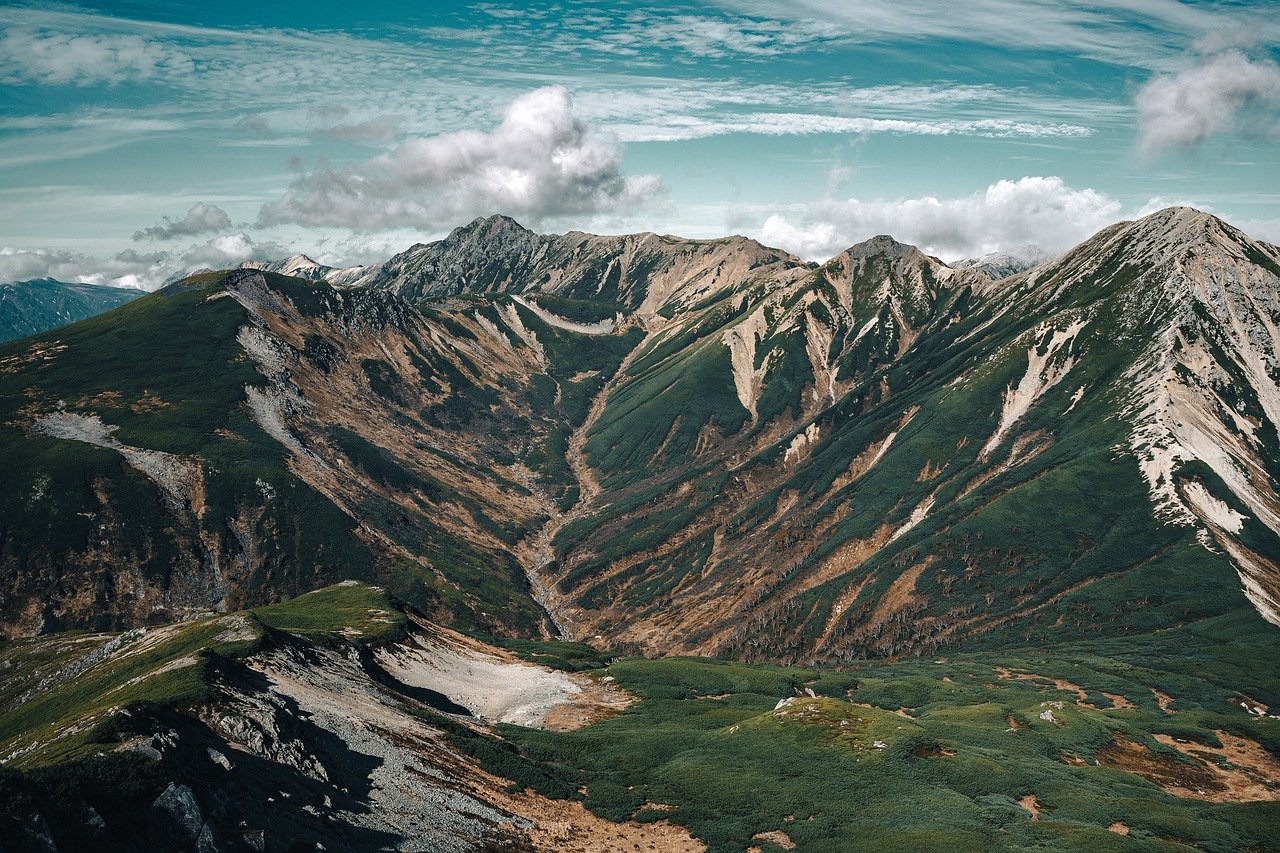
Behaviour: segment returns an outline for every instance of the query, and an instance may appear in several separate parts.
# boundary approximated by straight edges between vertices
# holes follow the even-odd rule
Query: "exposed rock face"
[[[449,632],[416,616],[405,638],[380,647],[378,657],[395,662],[394,673],[448,692],[449,696],[404,683],[380,667],[370,650],[334,638],[319,644],[278,632],[257,651],[237,659],[220,659],[207,676],[207,690],[195,706],[177,709],[145,703],[111,709],[114,736],[100,741],[99,751],[113,757],[127,786],[117,794],[91,789],[87,799],[112,803],[109,823],[82,802],[58,801],[59,825],[51,828],[39,813],[25,817],[18,850],[67,850],[282,851],[293,849],[438,851],[457,853],[494,849],[588,851],[626,849],[705,850],[685,829],[667,822],[612,822],[593,815],[579,802],[549,799],[486,771],[448,732],[488,739],[484,726],[457,704],[468,666],[480,666],[491,675],[520,670],[528,677],[465,684],[478,707],[527,708],[547,702],[545,684],[569,684],[548,707],[580,711],[575,728],[616,709],[599,705],[604,690],[631,702],[631,696],[582,674],[569,675],[519,661],[502,650]],[[69,641],[84,646],[103,669],[154,651],[177,632],[200,630],[198,622],[130,636],[81,635]],[[81,675],[70,667],[50,675],[8,710],[39,699]],[[421,654],[464,649],[467,657],[451,678]],[[69,718],[41,737],[54,741],[72,735],[85,721]],[[0,825],[9,826],[30,804],[15,803],[0,816]],[[56,655],[64,638],[48,638],[46,651]],[[219,619],[232,632],[241,627],[230,622],[244,615]],[[543,725],[516,710],[515,720]],[[452,718],[440,712],[440,705],[456,710]],[[132,811],[120,801],[140,799]],[[160,676],[162,667],[141,677]]]
[[[1000,280],[1026,271],[1036,266],[1053,260],[1054,254],[1034,245],[1026,245],[1007,252],[999,252],[989,253],[980,257],[961,260],[952,264],[955,268],[970,269],[982,273],[993,280]]]
[[[252,269],[314,281],[324,281],[337,286],[353,285],[371,273],[371,268],[358,266],[345,268],[337,268],[318,263],[303,253],[278,261],[244,261],[238,267],[242,269]]]
[[[185,785],[171,783],[152,804],[152,844],[159,849],[183,850],[194,848],[203,831],[208,836],[203,813],[191,789]]]

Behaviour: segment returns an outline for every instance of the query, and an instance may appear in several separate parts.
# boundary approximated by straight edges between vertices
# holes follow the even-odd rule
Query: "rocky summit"
[[[335,270],[303,256],[196,274],[109,311],[0,346],[0,633],[0,815],[5,849],[791,850],[950,849],[1273,849],[1280,821],[1280,361],[1280,251],[1204,212],[1179,206],[1110,226],[1059,257],[1034,250],[952,264],[880,235],[815,264],[751,240],[535,233],[503,215],[479,219],[379,264]]]

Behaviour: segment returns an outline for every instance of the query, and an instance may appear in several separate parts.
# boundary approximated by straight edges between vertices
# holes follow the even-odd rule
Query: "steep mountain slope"
[[[597,236],[574,231],[564,235],[537,235],[504,215],[475,220],[436,243],[415,246],[373,269],[357,283],[391,291],[413,301],[480,292],[546,293],[565,299],[600,302],[647,319],[661,312],[669,315],[723,289],[738,287],[746,280],[779,271],[808,266],[795,257],[740,237],[697,241],[649,233],[621,236]]]
[[[0,342],[14,340],[94,316],[144,295],[142,290],[86,284],[65,283],[48,278],[0,285]]]
[[[975,258],[965,259],[951,263],[953,267],[976,270],[995,280],[1003,279],[1028,270],[1035,266],[1053,260],[1053,254],[1035,245],[1025,245],[1006,252],[994,252]]]
[[[677,649],[766,659],[837,660],[971,643],[1152,629],[1239,608],[1246,594],[1265,618],[1273,619],[1280,549],[1276,524],[1275,306],[1280,289],[1274,253],[1206,214],[1176,208],[1107,230],[1061,259],[994,286],[879,237],[829,262],[806,283],[731,305],[732,329],[716,340],[715,309],[683,314],[652,336],[627,363],[585,434],[586,459],[598,473],[603,492],[558,533],[558,560],[548,574],[559,617],[572,633],[655,652]]]
[[[623,330],[604,343],[557,330],[514,302],[461,304],[454,310],[423,313],[380,291],[345,291],[255,271],[196,276],[101,317],[0,349],[0,447],[8,482],[0,501],[0,572],[5,586],[0,623],[7,634],[55,630],[62,626],[121,627],[276,600],[346,577],[378,578],[435,616],[486,631],[536,633],[542,617],[512,551],[530,526],[547,514],[572,479],[553,451],[567,432],[566,420],[612,372],[631,338]],[[550,353],[561,357],[569,374],[546,368]]]
[[[0,630],[18,639],[0,645],[0,835],[16,849],[443,849],[447,850],[782,849],[1271,849],[1280,826],[1280,632],[1280,251],[1196,210],[1176,208],[1108,228],[1061,257],[997,281],[881,235],[816,266],[743,240],[533,235],[503,217],[479,221],[370,270],[370,284],[334,286],[320,266],[289,259],[309,280],[256,269],[198,275],[85,322],[0,347]]]
[[[258,270],[313,281],[325,281],[337,285],[346,285],[353,284],[369,274],[369,268],[359,267],[337,268],[321,264],[304,254],[298,254],[279,261],[244,261],[237,268]]]
[[[1142,632],[1241,611],[1275,621],[1278,589],[1276,328],[1280,286],[1276,252],[1204,213],[1176,208],[1109,228],[1059,259],[997,282],[878,236],[817,267],[746,240],[534,235],[503,216],[477,221],[375,268],[367,286],[340,289],[249,270],[194,279],[105,319],[6,353],[7,451],[22,479],[3,509],[8,631],[22,633],[95,619],[101,627],[276,599],[337,577],[337,565],[355,565],[442,620],[490,632],[537,634],[544,604],[563,633],[645,653],[696,652],[763,660],[837,662],[963,646]],[[198,359],[220,364],[217,415],[168,414],[163,404],[213,395],[193,378],[194,352],[159,376],[140,346],[101,365],[133,378],[117,388],[87,365],[135,324],[171,337],[179,318],[212,344]],[[278,483],[305,490],[307,510],[286,501]],[[252,454],[237,454],[222,431],[248,438]],[[81,496],[34,514],[47,494]]]

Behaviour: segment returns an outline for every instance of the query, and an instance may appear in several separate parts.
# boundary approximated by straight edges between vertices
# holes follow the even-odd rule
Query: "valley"
[[[1065,254],[1019,268],[1008,259],[955,267],[884,235],[816,264],[746,239],[534,234],[506,216],[485,217],[375,265],[333,270],[304,257],[195,274],[109,312],[0,346],[0,633],[0,782],[9,804],[0,821],[28,849],[282,849],[562,850],[997,849],[1271,849],[1280,821],[1280,680],[1280,251],[1201,211],[1176,207],[1106,228]]]

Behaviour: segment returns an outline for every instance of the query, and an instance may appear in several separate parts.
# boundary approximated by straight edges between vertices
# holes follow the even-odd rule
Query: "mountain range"
[[[951,264],[881,235],[817,265],[742,237],[538,235],[503,215],[480,219],[371,267],[330,269],[304,256],[196,274],[106,313],[0,347],[0,458],[9,484],[0,497],[0,631],[15,641],[0,651],[8,699],[0,715],[0,754],[26,768],[46,768],[118,742],[153,760],[136,783],[149,823],[92,830],[83,789],[55,794],[23,775],[31,810],[11,817],[36,844],[59,839],[43,813],[74,801],[81,810],[59,843],[142,844],[138,831],[198,849],[240,849],[267,819],[235,826],[235,777],[257,767],[293,799],[285,839],[369,848],[476,849],[499,842],[541,849],[612,849],[606,833],[657,849],[776,849],[838,837],[835,798],[771,816],[718,789],[685,790],[667,774],[710,772],[697,761],[743,762],[733,738],[746,727],[756,749],[851,749],[884,774],[876,802],[934,811],[959,848],[1110,845],[1126,834],[1151,849],[1266,849],[1280,814],[1280,731],[1268,709],[1280,700],[1280,250],[1194,208],[1171,208],[1105,229],[1058,258],[1029,251]],[[561,677],[557,694],[587,727],[555,737],[486,693],[463,700],[455,672],[426,662],[453,654],[505,668],[500,679]],[[473,799],[426,814],[433,786],[346,803],[343,829],[301,813],[372,753],[389,773],[406,738],[422,773]],[[105,706],[74,697],[89,672],[131,701]],[[1082,804],[1121,788],[1136,805],[1108,821]],[[641,749],[623,771],[594,764],[577,750]],[[406,845],[414,821],[453,828],[424,848]],[[204,754],[232,755],[236,771],[176,769]],[[540,835],[549,819],[588,827],[577,841]],[[362,741],[337,719],[364,719],[386,742]],[[927,776],[927,796],[898,792],[905,773]],[[646,738],[658,731],[693,750],[677,755]],[[343,693],[367,697],[347,718],[334,704]],[[187,681],[133,694],[175,671]],[[499,799],[500,776],[526,799]]]
[[[0,342],[21,338],[96,315],[143,295],[144,290],[78,283],[66,283],[47,278],[0,285]]]

